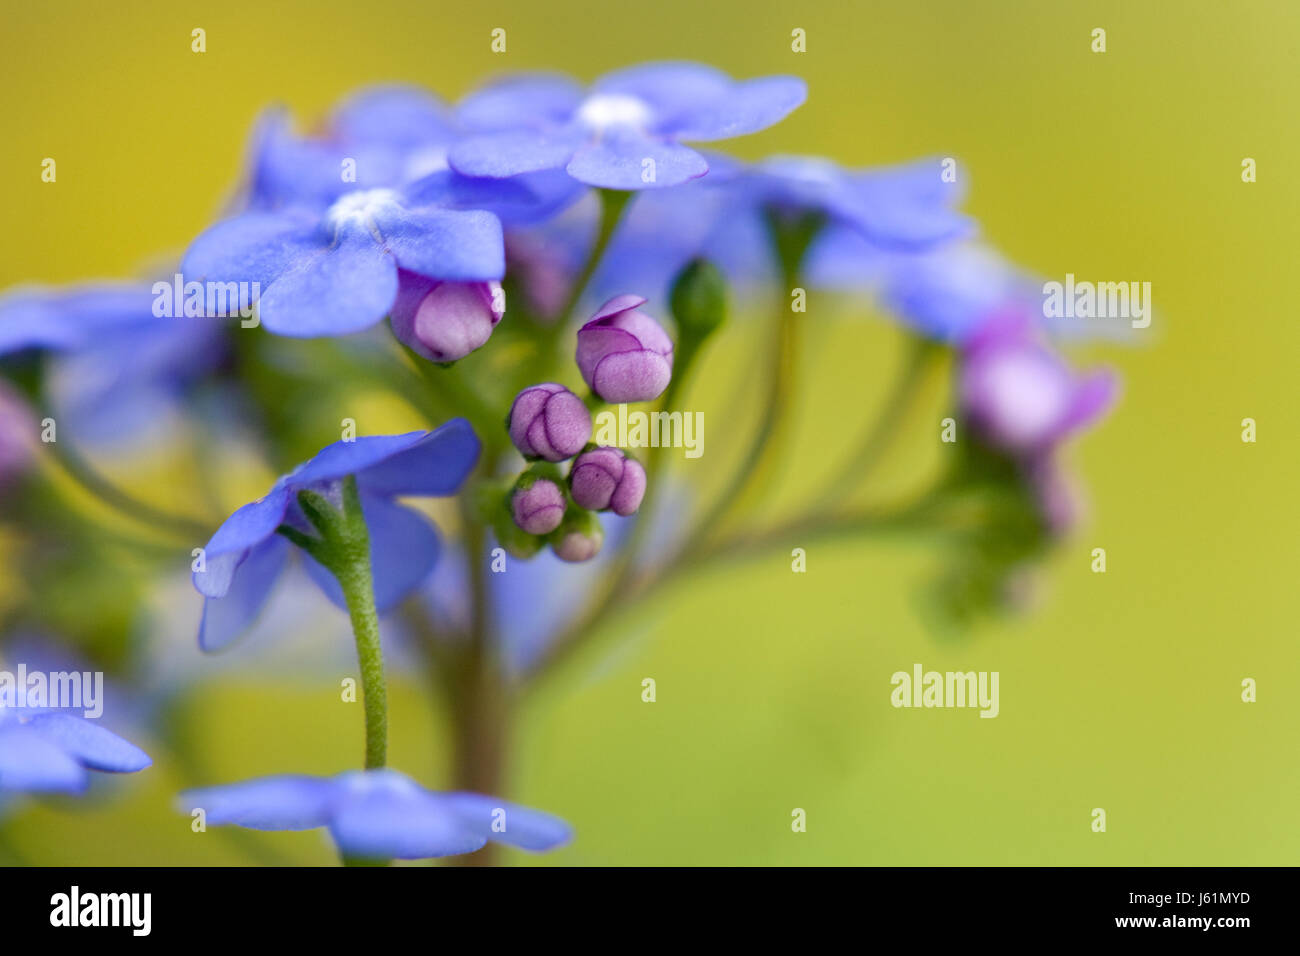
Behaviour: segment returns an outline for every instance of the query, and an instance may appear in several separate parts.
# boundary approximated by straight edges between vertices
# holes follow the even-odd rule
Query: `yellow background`
[[[130,274],[157,254],[181,249],[215,214],[237,175],[252,119],[271,100],[314,118],[356,85],[411,80],[453,99],[499,69],[559,68],[586,78],[648,58],[700,59],[742,76],[795,71],[809,81],[809,102],[777,128],[726,146],[748,159],[770,152],[823,153],[851,166],[954,154],[972,171],[970,210],[1008,257],[1047,276],[1152,282],[1158,321],[1131,346],[1098,345],[1073,353],[1081,364],[1104,360],[1121,370],[1125,390],[1116,413],[1079,443],[1071,459],[1090,497],[1090,518],[1052,560],[1035,610],[949,642],[932,638],[913,612],[909,587],[935,565],[926,547],[846,542],[810,545],[808,574],[794,576],[782,551],[671,588],[533,699],[520,720],[512,797],[562,814],[578,827],[578,841],[547,863],[1294,864],[1300,854],[1296,621],[1297,326],[1293,285],[1300,221],[1297,118],[1299,6],[1291,2],[907,3],[676,2],[630,3],[5,3],[0,41],[3,123],[0,285]],[[107,802],[31,810],[6,835],[26,857],[43,862],[233,862],[250,859],[236,841],[194,836],[168,805],[177,786],[293,770],[335,771],[359,750],[359,719],[336,704],[336,688],[222,680],[182,711],[206,764],[197,782],[167,752]],[[811,486],[878,399],[898,344],[887,326],[834,312],[811,335],[800,421],[799,459],[782,501]],[[1002,715],[891,709],[888,676],[917,662],[932,670],[1000,670]],[[441,782],[445,748],[418,687],[396,688],[393,761],[431,785]],[[249,835],[249,844],[307,862],[332,859],[318,834]],[[718,381],[733,380],[752,351],[752,329],[740,321],[711,357]],[[723,386],[701,388],[711,450],[736,447]],[[939,394],[911,426],[927,441],[944,409]],[[1089,572],[1091,548],[1107,548],[1107,574]],[[491,28],[507,29],[508,53],[489,52]],[[40,161],[57,159],[58,183],[40,183]],[[1259,702],[1240,702],[1242,678],[1258,680]],[[1259,442],[1240,442],[1242,418],[1257,419]],[[658,703],[640,702],[644,676],[657,678]],[[1258,160],[1258,183],[1241,182],[1242,157]],[[191,53],[191,28],[207,29],[207,53]],[[1107,809],[1108,832],[1090,831],[1091,808]],[[790,52],[792,28],[807,30],[807,54]],[[793,807],[808,811],[808,833],[791,833]],[[1107,29],[1107,53],[1090,52],[1092,28]],[[907,487],[907,457],[885,479]]]

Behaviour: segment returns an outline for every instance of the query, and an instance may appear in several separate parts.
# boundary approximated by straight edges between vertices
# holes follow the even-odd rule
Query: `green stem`
[[[203,522],[160,509],[138,499],[121,489],[102,474],[65,441],[49,442],[54,459],[73,480],[97,498],[120,513],[152,527],[161,528],[187,540],[206,540],[213,530]]]
[[[549,324],[543,327],[535,362],[529,367],[530,379],[545,374],[549,367],[559,340],[569,325],[586,289],[595,273],[626,210],[636,193],[607,189],[598,189],[601,206],[600,222],[595,240],[582,269],[574,281],[565,304]]]
[[[471,618],[465,640],[437,655],[438,664],[445,669],[441,677],[447,697],[452,734],[453,754],[452,770],[455,789],[496,795],[504,792],[512,694],[504,673],[497,642],[493,640],[486,533],[474,494],[466,491],[460,498],[470,590]],[[490,843],[480,851],[451,859],[450,866],[492,866],[498,861],[496,846]],[[489,450],[478,468],[481,475],[495,475],[500,461],[500,451]]]
[[[904,364],[894,382],[878,415],[866,433],[857,450],[816,499],[822,502],[842,499],[861,486],[864,480],[877,465],[898,433],[898,428],[908,408],[919,392],[927,371],[941,351],[936,344],[926,339],[915,338],[910,340]]]
[[[793,385],[797,368],[798,316],[784,300],[783,293],[782,302],[783,309],[776,318],[771,346],[769,385],[766,402],[756,430],[739,466],[734,470],[729,481],[707,512],[694,523],[695,530],[690,537],[690,547],[695,547],[740,508],[747,495],[751,496],[761,491],[770,479],[775,460],[773,454],[784,432],[793,398]]]
[[[343,508],[346,536],[341,543],[338,565],[335,572],[341,586],[350,617],[358,654],[362,684],[365,720],[365,769],[385,767],[387,746],[387,698],[377,613],[374,599],[369,538],[354,477],[348,476],[343,486]]]
[[[355,477],[350,474],[342,483],[342,509],[337,511],[324,495],[308,490],[298,492],[298,502],[304,514],[319,533],[319,538],[287,525],[278,527],[277,532],[310,554],[333,574],[341,588],[349,615],[357,649],[362,686],[365,727],[365,769],[385,767],[387,744],[387,696],[377,612],[375,605],[369,535],[361,505]]]
[[[831,538],[869,534],[882,535],[907,531],[942,531],[936,513],[948,486],[941,481],[911,503],[892,511],[880,510],[852,512],[818,511],[757,532],[734,533],[711,544],[686,545],[678,549],[672,558],[639,575],[629,574],[618,589],[606,592],[588,612],[559,635],[529,673],[530,685],[559,668],[598,627],[606,615],[618,607],[626,607],[640,601],[688,572],[695,572],[728,559],[751,558],[775,547],[793,542],[804,543]]]

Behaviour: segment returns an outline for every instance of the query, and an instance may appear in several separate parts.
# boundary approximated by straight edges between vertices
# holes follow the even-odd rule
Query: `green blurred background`
[[[526,704],[515,741],[511,796],[567,817],[579,830],[573,846],[539,862],[613,864],[1295,864],[1300,857],[1297,654],[1296,362],[1300,339],[1289,287],[1300,242],[1297,110],[1300,7],[1291,2],[893,3],[684,2],[610,3],[66,3],[5,6],[0,52],[6,228],[0,231],[0,284],[125,275],[186,244],[217,212],[237,176],[253,117],[272,100],[314,119],[358,84],[405,79],[454,99],[497,70],[566,69],[583,78],[649,58],[699,59],[741,76],[794,71],[809,81],[809,102],[779,127],[726,146],[747,159],[773,152],[821,153],[852,166],[954,154],[971,169],[970,209],[1006,256],[1049,277],[1151,281],[1158,320],[1133,346],[1092,345],[1072,357],[1115,364],[1125,383],[1118,411],[1074,448],[1071,461],[1090,498],[1090,516],[1045,569],[1034,609],[952,640],[935,639],[917,615],[911,586],[937,565],[930,546],[847,541],[809,544],[808,573],[795,576],[783,551],[689,579],[628,616]],[[342,770],[359,752],[359,715],[337,704],[337,683],[220,678],[189,698],[174,717],[202,756],[198,772],[149,739],[156,767],[115,787],[104,802],[42,804],[11,819],[2,836],[21,858],[43,863],[331,862],[319,833],[196,837],[169,804],[178,787],[277,772]],[[881,395],[901,341],[890,326],[814,300],[797,453],[776,510],[814,487]],[[965,710],[893,710],[888,677],[916,662],[935,670],[1000,670],[1002,714],[994,721]],[[739,320],[713,352],[693,406],[706,410],[708,454],[680,472],[693,480],[741,441],[725,400],[752,352],[755,325]],[[393,763],[432,786],[446,781],[444,733],[420,685],[394,688]],[[914,487],[948,406],[938,388],[910,423],[912,440],[880,479],[883,490]],[[157,477],[156,500],[185,502],[185,488]],[[1090,573],[1091,548],[1107,548],[1108,573]],[[58,184],[40,183],[40,161],[57,158]],[[492,28],[507,29],[508,53],[489,52]],[[1258,420],[1258,443],[1240,442],[1242,418]],[[658,703],[641,703],[642,678],[657,679]],[[1241,182],[1242,158],[1258,160],[1258,183]],[[1090,52],[1092,28],[1107,29],[1108,52]],[[1258,703],[1240,702],[1244,677],[1258,680]],[[1107,809],[1108,832],[1091,832],[1091,808]],[[190,52],[192,28],[207,30],[207,53]],[[793,807],[808,811],[807,833],[790,831]],[[807,30],[807,53],[790,52],[794,27]],[[18,568],[6,568],[6,589],[23,587]]]

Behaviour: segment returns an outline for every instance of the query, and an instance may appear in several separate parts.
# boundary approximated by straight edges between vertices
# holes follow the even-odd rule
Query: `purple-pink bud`
[[[606,402],[615,403],[649,401],[659,396],[671,381],[674,344],[656,320],[637,308],[648,300],[637,295],[619,295],[607,301],[577,333],[576,361],[583,377],[594,393]]]
[[[595,511],[612,510],[618,515],[627,516],[637,512],[645,493],[647,477],[643,466],[618,448],[603,446],[584,452],[575,459],[569,474],[569,484],[574,501],[582,508]]]
[[[517,395],[511,407],[507,422],[510,438],[517,449],[528,459],[540,458],[553,462],[563,461],[578,453],[587,443],[593,430],[590,413],[581,399],[562,386],[553,382],[527,387]]]
[[[424,358],[437,362],[452,362],[463,358],[486,343],[504,312],[504,296],[499,282],[461,282],[439,281],[402,270],[397,298],[390,312],[390,321],[394,336]]]
[[[35,416],[17,391],[0,382],[0,484],[20,474],[31,467],[35,460],[37,443],[36,438],[38,427]]]
[[[558,530],[551,535],[552,549],[556,556],[567,562],[578,563],[590,560],[599,553],[603,545],[604,533],[599,521],[588,512],[580,512],[570,518],[566,518]]]
[[[565,514],[566,502],[563,490],[555,482],[545,478],[538,478],[530,481],[526,479],[516,486],[511,497],[512,515],[517,526],[529,534],[540,535],[548,534],[559,526]]]
[[[1115,397],[1115,379],[1107,369],[1079,376],[1056,355],[1035,339],[1023,321],[1013,316],[994,318],[965,348],[960,387],[962,401],[969,418],[990,442],[1013,454],[1034,454],[1047,450],[1069,434],[1089,424],[1104,413]]]

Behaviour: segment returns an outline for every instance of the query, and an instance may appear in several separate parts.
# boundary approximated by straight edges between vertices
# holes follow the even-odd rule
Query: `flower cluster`
[[[639,402],[670,412],[733,303],[776,287],[771,362],[752,370],[766,405],[740,467],[681,548],[716,535],[734,551],[732,511],[784,450],[802,320],[787,298],[793,290],[851,289],[902,320],[923,357],[950,348],[956,361],[958,407],[974,438],[935,497],[985,489],[990,475],[1014,494],[991,495],[986,540],[1022,535],[986,576],[999,586],[1013,563],[1068,526],[1073,512],[1057,452],[1063,440],[1103,414],[1117,387],[1107,371],[1077,376],[1053,350],[1035,304],[1032,281],[979,242],[975,223],[960,211],[967,171],[942,156],[884,169],[847,169],[821,157],[775,156],[752,164],[694,148],[772,127],[805,101],[804,81],[783,75],[740,80],[696,63],[655,63],[618,71],[585,86],[560,75],[532,74],[495,81],[451,105],[415,87],[375,87],[345,100],[312,135],[300,134],[282,109],[257,122],[236,207],[190,242],[176,276],[255,310],[236,324],[223,315],[172,317],[147,284],[88,284],[68,289],[25,288],[0,296],[0,363],[13,382],[0,388],[0,483],[20,482],[37,456],[31,437],[38,407],[68,414],[76,442],[112,441],[171,414],[207,431],[196,445],[223,451],[235,433],[281,467],[320,449],[222,522],[177,516],[129,496],[57,444],[71,477],[128,517],[182,536],[193,555],[192,583],[203,599],[197,641],[203,652],[223,651],[257,622],[291,561],[298,559],[318,592],[347,613],[356,643],[365,725],[365,767],[326,779],[291,774],[185,792],[182,810],[204,809],[207,822],[265,829],[327,829],[346,861],[413,859],[477,852],[491,841],[542,852],[566,843],[571,828],[549,815],[468,790],[502,779],[474,762],[499,757],[500,716],[489,711],[510,680],[576,641],[614,601],[596,601],[588,619],[562,585],[610,565],[604,596],[622,597],[623,573],[653,564],[637,551],[649,526],[664,485],[655,456],[593,442],[593,411]],[[451,625],[417,643],[452,687],[455,717],[472,725],[455,736],[458,783],[449,793],[429,790],[386,765],[388,722],[384,656],[402,630],[388,613],[434,606]],[[90,770],[139,771],[150,759],[129,743],[77,717],[0,711],[0,791],[80,791]],[[305,404],[328,406],[334,383],[362,379],[407,401],[431,427],[398,434],[348,434],[331,443],[299,422]],[[489,536],[545,574],[484,575]],[[460,510],[437,526],[406,499],[455,498]],[[857,488],[863,468],[816,501],[835,518],[836,495]],[[883,444],[876,429],[863,446],[874,454]],[[683,529],[653,528],[662,540]]]

